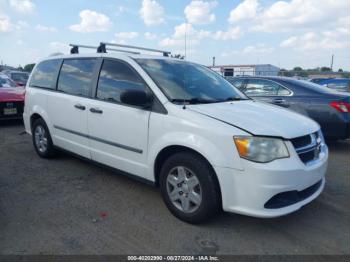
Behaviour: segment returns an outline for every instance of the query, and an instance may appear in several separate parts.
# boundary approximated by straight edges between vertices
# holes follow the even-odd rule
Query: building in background
[[[15,70],[15,68],[11,66],[4,65],[0,65],[0,73],[1,71],[10,70]]]
[[[280,70],[280,68],[270,64],[257,64],[255,65],[227,65],[209,66],[209,68],[225,77],[244,76],[278,76],[278,74]]]

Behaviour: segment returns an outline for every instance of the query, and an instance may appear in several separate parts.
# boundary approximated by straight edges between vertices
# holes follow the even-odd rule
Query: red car
[[[23,87],[19,87],[16,83],[7,76],[3,74],[0,74],[0,120],[15,119],[22,119],[24,104],[25,90]]]

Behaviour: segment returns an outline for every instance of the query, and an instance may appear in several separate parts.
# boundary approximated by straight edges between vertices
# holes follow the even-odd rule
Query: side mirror
[[[151,106],[153,99],[152,95],[144,91],[140,90],[135,90],[130,89],[132,90],[127,90],[123,92],[120,96],[120,98],[121,102],[129,105],[136,106],[144,108],[147,108]]]

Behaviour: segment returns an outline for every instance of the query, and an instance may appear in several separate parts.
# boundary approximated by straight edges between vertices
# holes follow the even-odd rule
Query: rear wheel
[[[169,157],[164,163],[161,169],[160,178],[160,186],[162,195],[165,203],[173,215],[184,221],[191,223],[198,223],[208,219],[216,214],[219,209],[220,205],[219,189],[215,178],[215,174],[208,162],[198,155],[188,152],[182,152]]]
[[[44,120],[40,118],[40,119],[35,120],[33,124],[32,134],[33,144],[36,151],[40,157],[47,158],[51,158],[54,156],[55,152],[52,141],[50,133]]]

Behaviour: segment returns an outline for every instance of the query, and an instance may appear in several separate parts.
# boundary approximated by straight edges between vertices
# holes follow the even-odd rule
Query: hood
[[[9,101],[24,101],[25,89],[20,87],[15,87],[13,88],[0,88],[0,102]]]
[[[248,101],[239,101],[223,103],[192,105],[186,106],[190,110],[202,114],[234,126],[254,135],[282,137],[288,139],[306,135],[315,132],[320,128],[318,124],[312,120],[304,116],[280,107],[250,100]]]

